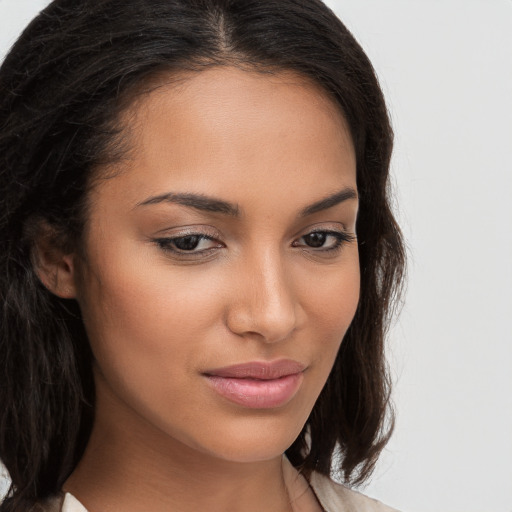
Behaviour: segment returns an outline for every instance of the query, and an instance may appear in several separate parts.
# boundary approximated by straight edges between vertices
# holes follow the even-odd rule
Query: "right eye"
[[[209,236],[204,234],[186,234],[188,235],[155,239],[154,242],[162,249],[173,253],[176,255],[200,255],[209,252],[213,249],[224,247],[221,243]]]

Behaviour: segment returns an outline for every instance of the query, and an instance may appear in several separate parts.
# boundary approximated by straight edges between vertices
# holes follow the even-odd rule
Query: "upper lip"
[[[202,373],[208,376],[214,376],[228,378],[241,378],[267,380],[277,379],[285,376],[299,373],[305,370],[306,366],[298,361],[287,359],[282,359],[270,362],[260,361],[249,362],[208,370]]]

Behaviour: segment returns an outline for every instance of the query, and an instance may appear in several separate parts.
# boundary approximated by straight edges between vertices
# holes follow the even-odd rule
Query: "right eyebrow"
[[[345,201],[350,200],[358,199],[358,195],[356,190],[351,187],[347,187],[326,197],[302,209],[300,213],[300,217],[305,217],[321,211],[326,210],[335,206]]]
[[[156,196],[153,196],[137,204],[136,207],[156,204],[169,202],[192,208],[197,210],[222,214],[234,217],[238,217],[240,212],[238,205],[219,199],[202,194],[190,193],[167,193]]]

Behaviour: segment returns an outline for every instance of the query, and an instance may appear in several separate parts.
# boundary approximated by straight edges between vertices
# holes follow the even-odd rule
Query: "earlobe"
[[[76,275],[75,254],[71,253],[69,254],[57,245],[54,237],[46,233],[45,235],[39,236],[34,245],[33,258],[33,264],[37,275],[44,286],[55,295],[62,298],[71,299],[76,298]]]

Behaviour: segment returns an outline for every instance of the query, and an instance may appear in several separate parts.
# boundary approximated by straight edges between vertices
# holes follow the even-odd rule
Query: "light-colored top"
[[[335,482],[329,478],[318,473],[313,472],[310,479],[310,484],[317,498],[325,512],[398,512],[394,509],[390,508],[378,501],[363,495],[344,486]],[[66,493],[60,509],[60,512],[88,512],[86,508],[70,493]],[[44,509],[48,512],[58,512],[62,497],[59,501],[54,501],[49,507]]]
[[[343,485],[333,481],[333,480],[319,473],[312,472],[309,483],[322,507],[327,512],[399,512],[395,509],[391,508],[376,500],[368,497]]]

